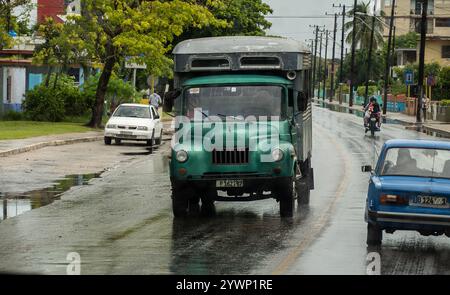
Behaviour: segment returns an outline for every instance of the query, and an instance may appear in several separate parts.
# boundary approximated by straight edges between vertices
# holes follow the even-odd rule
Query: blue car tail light
[[[409,203],[409,199],[405,197],[397,195],[389,194],[382,194],[380,197],[380,203],[384,205],[408,205]]]

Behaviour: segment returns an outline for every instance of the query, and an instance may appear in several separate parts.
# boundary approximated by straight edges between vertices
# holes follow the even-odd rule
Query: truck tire
[[[199,202],[200,198],[195,196],[188,200],[188,210],[190,215],[194,215],[195,216],[199,215],[200,211],[200,206]]]
[[[382,230],[377,226],[370,223],[368,223],[367,230],[367,245],[370,246],[377,246],[382,244],[383,234]]]
[[[202,201],[200,214],[204,217],[211,217],[216,215],[216,211],[214,203],[214,200],[207,196],[205,196],[201,198]]]
[[[280,212],[280,217],[291,217],[293,216],[294,206],[295,183],[295,179],[294,177],[290,179],[290,180],[284,187],[279,189],[279,193],[278,193]]]
[[[104,137],[104,141],[105,145],[111,145],[112,141],[112,138],[110,137]]]
[[[177,187],[172,187],[172,206],[174,217],[177,218],[183,217],[187,216],[188,207],[189,205],[188,198],[183,194],[182,190]]]

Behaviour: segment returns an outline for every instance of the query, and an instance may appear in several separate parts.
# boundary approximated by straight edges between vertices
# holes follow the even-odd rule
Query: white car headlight
[[[183,163],[187,161],[188,157],[188,156],[187,152],[183,150],[180,150],[176,152],[176,160],[181,163]]]
[[[148,129],[148,127],[144,126],[139,126],[138,125],[137,130],[142,130],[147,131]]]
[[[113,124],[108,124],[107,123],[106,128],[111,129],[116,129],[117,127],[117,125]]]
[[[282,150],[277,148],[276,147],[273,151],[272,149],[272,157],[275,162],[281,161],[283,158],[284,154]]]

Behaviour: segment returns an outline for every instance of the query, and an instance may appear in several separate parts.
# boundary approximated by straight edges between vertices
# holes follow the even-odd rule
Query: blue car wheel
[[[367,245],[370,246],[374,246],[381,245],[382,243],[383,233],[381,229],[376,225],[369,223],[368,222],[367,233]]]

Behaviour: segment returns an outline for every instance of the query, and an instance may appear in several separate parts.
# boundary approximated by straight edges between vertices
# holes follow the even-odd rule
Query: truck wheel
[[[173,187],[172,188],[172,206],[174,217],[178,218],[181,217],[185,217],[187,214],[188,207],[189,203],[188,202],[188,198],[184,195],[180,189]]]
[[[293,217],[294,205],[295,183],[295,179],[291,179],[291,180],[284,188],[280,189],[279,194],[280,217]]]
[[[104,137],[104,141],[105,145],[111,145],[112,141],[112,138],[110,137]]]
[[[200,207],[199,202],[200,198],[198,197],[192,197],[188,202],[188,208],[189,214],[196,215],[198,215],[200,212]]]
[[[214,200],[209,198],[210,197],[206,196],[201,198],[202,202],[201,209],[201,216],[206,217],[210,217],[215,216],[216,212],[215,206],[214,204]]]
[[[381,245],[382,243],[383,233],[382,231],[378,226],[368,223],[367,232],[367,245],[370,246],[374,246]]]

